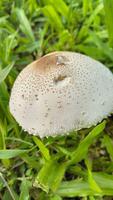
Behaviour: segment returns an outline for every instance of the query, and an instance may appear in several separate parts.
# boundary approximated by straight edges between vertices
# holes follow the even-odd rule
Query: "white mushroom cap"
[[[10,111],[17,121],[23,128],[25,130],[32,134],[42,137],[51,135],[52,136],[58,134],[63,134],[73,130],[79,130],[83,128],[87,128],[95,125],[103,119],[110,115],[113,111],[113,75],[104,65],[97,61],[87,56],[78,53],[68,52],[55,52],[47,55],[34,62],[29,65],[20,73],[15,82],[12,91],[10,101]]]

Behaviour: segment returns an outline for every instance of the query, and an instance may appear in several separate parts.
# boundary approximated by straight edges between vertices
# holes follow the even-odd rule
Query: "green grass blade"
[[[8,63],[11,58],[11,56],[10,56],[12,52],[12,48],[13,49],[16,47],[17,43],[16,37],[17,35],[17,31],[13,32],[15,33],[9,35],[5,38],[4,43],[5,47],[4,45],[5,56],[4,57],[5,63]]]
[[[92,195],[95,193],[91,191],[89,186],[88,182],[78,179],[75,180],[71,181],[68,181],[62,182],[60,186],[56,192],[59,196],[66,197],[78,197],[78,196],[80,197],[85,196]]]
[[[95,200],[98,199],[93,196],[89,196],[89,200]],[[101,198],[99,199],[101,200]]]
[[[93,172],[92,174],[94,179],[98,185],[101,190],[101,194],[100,192],[96,192],[90,189],[90,187],[87,180],[86,181],[78,179],[70,181],[65,181],[60,184],[60,186],[56,192],[59,195],[63,197],[73,197],[80,196],[78,197],[87,196],[102,196],[106,195],[110,196],[113,195],[113,176],[103,173],[95,173]]]
[[[53,27],[59,32],[63,29],[63,25],[59,16],[53,6],[49,5],[46,6],[41,9],[43,13],[48,19],[50,23],[52,26]]]
[[[2,200],[13,200],[12,196],[8,194],[10,193],[9,192],[7,188],[4,193],[3,198]],[[19,198],[19,197],[12,187],[10,189],[12,193],[15,200],[18,200]]]
[[[89,4],[90,0],[83,0],[83,15],[86,16],[89,8]]]
[[[32,148],[33,144],[33,143],[26,141],[28,140],[23,140],[19,138],[11,137],[7,137],[5,138],[7,141],[11,141],[12,140],[16,142],[17,143],[21,143],[22,145],[22,143],[26,146],[31,146]]]
[[[0,159],[8,159],[13,158],[20,155],[28,152],[30,150],[23,150],[17,149],[13,150],[9,149],[10,150],[0,150]]]
[[[48,200],[62,200],[62,199],[59,195],[55,195],[49,198],[51,199]]]
[[[88,180],[89,186],[92,191],[96,193],[102,194],[102,190],[101,189],[94,179],[93,176],[92,171],[91,173],[91,168],[89,160],[85,160],[87,161],[85,162],[88,170]]]
[[[95,19],[96,16],[102,11],[103,7],[103,3],[97,4],[97,7],[95,9],[95,11],[94,9],[90,16],[87,20],[87,25],[85,26],[90,26]]]
[[[56,11],[59,12],[59,13],[67,18],[68,16],[69,8],[66,4],[65,1],[61,0],[53,1],[55,0],[44,0],[45,5],[49,4],[53,6]]]
[[[7,85],[4,83],[6,82],[2,82],[0,85],[0,105],[6,115],[7,118],[7,109],[9,98],[9,94],[7,90]]]
[[[51,157],[50,156],[48,148],[45,146],[41,140],[34,136],[33,135],[33,139],[35,143],[38,147],[40,150],[40,151],[46,160],[50,160]]]
[[[21,154],[20,156],[23,161],[28,164],[31,168],[35,168],[38,169],[39,167],[39,162],[35,159],[37,159],[36,156],[30,156],[26,154],[27,155]]]
[[[21,188],[21,192],[20,195],[19,200],[29,200],[29,196],[30,198],[29,194],[29,190],[31,186],[32,183],[29,181],[25,179],[27,178],[23,178],[20,188]]]
[[[58,1],[51,0],[53,5],[54,5],[54,7],[59,13],[67,18],[68,17],[69,9],[69,8],[66,4],[64,0],[56,0]],[[59,7],[59,5],[60,5],[60,6]]]
[[[101,134],[105,127],[106,123],[104,120],[103,122],[95,127],[81,142],[76,150],[72,153],[71,160],[68,162],[72,164],[72,163],[76,163],[79,162],[84,158],[85,158],[86,155],[88,151],[88,149],[90,146],[94,141],[94,139],[95,139]]]
[[[67,165],[65,164],[67,163],[60,163],[62,164],[58,163],[60,164],[56,164],[55,168],[56,166],[56,170],[53,172],[55,173],[54,178],[55,179],[51,180],[51,187],[50,187],[53,192],[55,192],[59,186],[61,181],[62,181],[64,174],[66,170]]]
[[[0,121],[0,149],[5,149],[5,131],[6,133],[5,129],[7,128],[5,128],[3,123],[1,119]]]
[[[113,21],[112,23],[113,15],[113,1],[111,0],[103,0],[104,2],[105,16],[105,18],[106,22],[109,35],[109,42],[112,47],[113,47]]]
[[[34,186],[42,188],[45,192],[49,192],[50,188],[52,191],[56,191],[57,187],[58,188],[63,177],[66,169],[66,164],[64,163],[61,164],[56,162],[57,161],[51,160],[50,161],[45,163],[45,164],[41,169],[39,172],[34,184]]]
[[[6,119],[3,124],[2,120],[0,120],[0,150],[5,150],[6,148],[6,142],[5,138],[6,140],[7,130],[7,126]],[[3,164],[6,168],[10,166],[10,161],[7,159],[5,159],[3,160],[2,161]]]
[[[113,142],[111,138],[107,135],[104,135],[103,141],[102,142],[103,146],[105,146],[110,157],[113,162]]]
[[[13,194],[7,182],[1,172],[0,173],[0,177],[2,180],[10,195],[12,199],[12,200],[16,200],[16,199]]]
[[[111,175],[101,172],[93,172],[93,176],[95,180],[100,187],[102,191],[102,195],[109,195],[107,196],[112,195],[113,195],[113,175]]]
[[[25,14],[24,10],[17,8],[16,8],[15,12],[16,10],[16,14],[20,23],[21,27],[22,30],[25,35],[33,42],[35,41],[34,33],[33,33],[30,23]]]
[[[0,85],[1,83],[2,82],[3,82],[13,67],[14,66],[14,62],[8,65],[8,66],[1,70],[0,71]]]
[[[102,43],[101,37],[100,39],[96,34],[91,31],[90,34],[90,35],[92,39],[92,41],[95,41],[95,44],[100,51],[101,51],[103,55],[104,57],[104,55],[110,59],[111,59],[112,62],[113,60],[113,50],[110,48],[109,47],[107,43],[106,45],[103,41]]]

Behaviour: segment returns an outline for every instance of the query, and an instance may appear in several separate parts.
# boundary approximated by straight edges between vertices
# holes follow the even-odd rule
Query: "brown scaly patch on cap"
[[[60,67],[65,65],[65,63],[69,60],[66,58],[67,57],[63,55],[62,52],[58,51],[59,52],[53,52],[46,55],[42,57],[36,61],[32,63],[32,66],[37,72],[44,73],[48,72],[57,67]]]
[[[43,73],[45,73],[49,71],[54,68],[56,68],[57,64],[57,55],[60,53],[58,52],[55,52],[51,53],[42,57],[36,61],[32,63],[32,66],[34,69],[35,70],[38,72]]]

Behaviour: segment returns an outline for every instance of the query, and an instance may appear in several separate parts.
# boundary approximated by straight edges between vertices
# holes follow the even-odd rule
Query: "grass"
[[[49,137],[42,140],[38,137],[29,135],[21,129],[10,114],[8,105],[11,89],[18,74],[26,65],[43,55],[52,51],[60,50],[64,50],[80,52],[100,61],[113,71],[113,1],[111,0],[33,0],[1,0],[0,3],[0,200],[72,200],[76,199],[87,200],[113,200],[113,116],[110,117],[95,127],[71,133],[65,136]]]

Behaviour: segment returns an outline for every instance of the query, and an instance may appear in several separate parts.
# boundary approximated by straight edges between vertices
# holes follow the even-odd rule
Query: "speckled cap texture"
[[[112,113],[113,113],[113,75],[104,65],[97,61],[87,56],[78,53],[70,52],[54,52],[44,56],[26,67],[22,71],[17,78],[12,89],[10,100],[10,110],[12,114],[22,128],[26,131],[31,134],[38,135],[41,137],[48,136],[53,136],[57,134],[65,134],[73,130],[79,130],[83,128],[87,128],[100,122]]]

